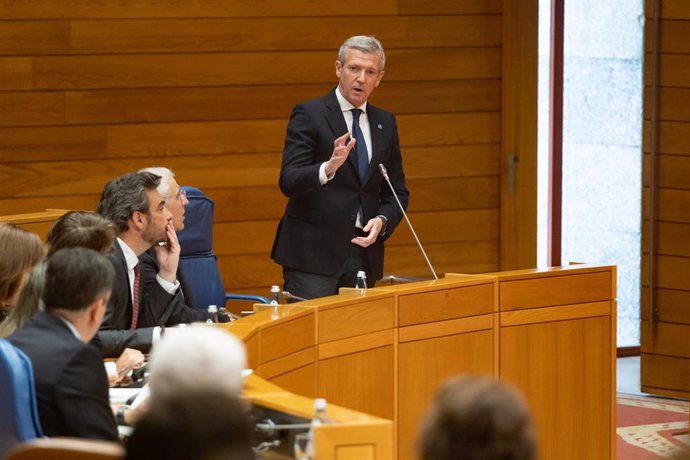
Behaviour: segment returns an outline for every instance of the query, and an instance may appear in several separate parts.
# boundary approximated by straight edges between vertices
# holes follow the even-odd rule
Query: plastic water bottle
[[[318,398],[314,400],[314,414],[310,423],[310,427],[308,435],[309,439],[308,447],[309,457],[310,459],[314,459],[314,434],[313,436],[314,427],[320,426],[324,424],[331,423],[326,414],[327,404],[327,400],[322,398]]]
[[[366,274],[365,271],[361,270],[357,272],[357,278],[356,285],[355,287],[359,290],[359,294],[363,296],[366,292],[367,288],[366,278]]]
[[[280,304],[280,286],[278,285],[272,285],[271,290],[271,298],[270,305],[271,305],[275,306]]]
[[[209,305],[208,307],[207,314],[207,318],[206,322],[209,323],[217,323],[219,322],[218,313],[218,309],[216,305]]]

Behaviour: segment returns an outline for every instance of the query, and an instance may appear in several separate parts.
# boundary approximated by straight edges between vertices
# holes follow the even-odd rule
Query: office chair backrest
[[[4,339],[0,339],[0,458],[4,457],[16,444],[43,436],[38,414],[32,365],[28,357],[20,350]]]
[[[214,202],[209,198],[198,188],[183,186],[189,202],[186,208],[185,227],[178,235],[181,247],[181,268],[193,294],[197,309],[206,309],[208,305],[214,304],[220,307],[225,305],[226,300],[224,288],[213,249],[213,224]]]
[[[19,446],[4,459],[7,460],[117,460],[121,460],[125,458],[125,451],[121,444],[115,442],[70,438],[63,438],[58,437],[52,438],[38,439],[24,443]]]

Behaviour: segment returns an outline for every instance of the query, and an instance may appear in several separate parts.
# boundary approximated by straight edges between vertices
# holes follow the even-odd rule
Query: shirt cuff
[[[325,162],[320,165],[319,172],[319,181],[322,186],[323,186],[335,176],[334,172],[330,177],[326,175],[326,170],[325,172],[326,164]]]
[[[179,287],[180,285],[179,281],[177,280],[173,283],[170,282],[164,279],[159,275],[157,273],[156,278],[160,286],[167,292],[172,295],[174,295]]]
[[[104,362],[105,369],[108,376],[117,376],[118,374],[116,363],[115,361],[107,361],[109,362]]]

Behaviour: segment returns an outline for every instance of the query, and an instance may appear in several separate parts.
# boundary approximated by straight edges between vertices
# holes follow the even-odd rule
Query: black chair
[[[214,202],[203,193],[200,189],[188,186],[181,187],[185,192],[189,202],[186,208],[185,228],[178,235],[181,247],[181,268],[193,294],[197,309],[206,309],[208,305],[224,306],[228,300],[240,300],[268,304],[270,299],[257,295],[234,294],[225,292],[213,248],[213,224]]]

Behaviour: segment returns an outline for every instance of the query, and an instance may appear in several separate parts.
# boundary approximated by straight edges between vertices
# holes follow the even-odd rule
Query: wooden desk
[[[25,229],[38,234],[44,241],[48,231],[52,226],[55,220],[68,212],[67,210],[51,209],[39,212],[2,216],[0,216],[0,222],[9,222],[14,223]]]
[[[338,295],[270,309],[224,326],[245,341],[250,364],[258,376],[286,390],[308,397],[325,397],[330,403],[392,421],[392,458],[414,459],[413,447],[421,415],[440,382],[457,373],[487,374],[512,383],[523,392],[534,416],[539,436],[540,459],[614,458],[615,454],[615,366],[616,308],[615,267],[578,265],[569,267],[472,275],[447,274],[443,279],[369,289],[365,295],[347,288]],[[380,452],[356,458],[391,458]],[[341,458],[335,450],[323,459]]]

